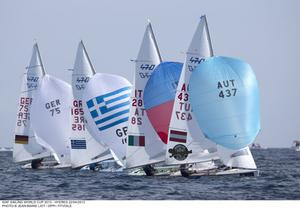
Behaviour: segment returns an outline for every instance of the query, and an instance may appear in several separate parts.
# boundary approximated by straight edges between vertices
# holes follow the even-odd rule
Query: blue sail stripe
[[[126,101],[126,102],[121,103],[117,105],[113,106],[109,108],[107,108],[107,106],[100,107],[99,109],[102,115],[103,114],[104,114],[114,110],[128,105],[128,107],[129,109],[130,101]]]
[[[107,97],[115,95],[127,90],[129,90],[132,88],[130,87],[123,87],[125,88],[121,88],[117,90],[103,95],[96,97],[97,104],[99,104],[103,102],[104,102],[104,98]]]
[[[107,105],[117,101],[121,100],[130,96],[130,94],[125,94],[120,96],[107,101],[105,101],[106,106]]]
[[[126,117],[126,118],[121,119],[112,123],[98,128],[101,132],[102,131],[117,125],[124,122],[128,121],[128,118],[130,117]]]
[[[88,107],[88,108],[92,108],[94,105],[93,99],[90,99],[90,100],[86,102],[86,103]]]
[[[124,114],[129,113],[129,109],[127,109],[119,112],[106,117],[98,120],[94,122],[97,124],[96,125],[100,124],[115,118],[119,116]]]

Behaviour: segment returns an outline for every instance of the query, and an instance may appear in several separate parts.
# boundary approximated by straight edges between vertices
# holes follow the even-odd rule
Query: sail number
[[[121,137],[121,140],[122,144],[126,144],[127,142],[127,132],[128,128],[127,126],[116,130],[116,134],[120,139]]]
[[[82,106],[82,101],[80,100],[74,100],[73,103],[73,107],[71,109],[71,114],[73,118],[72,126],[72,130],[75,131],[85,131],[85,124],[86,122],[84,118],[84,112]]]
[[[188,101],[189,99],[189,95],[186,91],[186,93],[182,93],[182,91],[177,97],[180,101],[184,100],[182,101]]]
[[[29,108],[32,102],[32,98],[25,97],[21,97],[20,99],[19,106],[19,111],[17,117],[17,126],[22,126],[26,127],[27,125],[27,120],[30,120],[30,115]]]
[[[142,117],[143,117],[145,113],[145,109],[143,107],[143,98],[142,100],[143,94],[143,90],[140,90],[136,89],[135,91],[134,98],[132,98],[132,108],[131,110],[132,112],[130,116],[130,121],[132,125],[142,125],[143,120]]]
[[[51,116],[53,116],[61,113],[60,105],[61,105],[60,101],[61,100],[58,99],[54,100],[45,104],[45,108],[51,113]]]
[[[180,92],[177,96],[178,101],[176,106],[180,108],[176,111],[175,110],[176,118],[179,120],[192,120],[191,110],[191,106],[189,102],[189,95],[188,90],[189,86],[184,83],[183,83],[181,87],[181,91]]]
[[[235,86],[235,80],[233,79],[231,80],[219,81],[217,84],[217,89],[220,90],[218,94],[218,95],[220,98],[224,98],[229,97],[236,96],[237,90],[237,88]]]

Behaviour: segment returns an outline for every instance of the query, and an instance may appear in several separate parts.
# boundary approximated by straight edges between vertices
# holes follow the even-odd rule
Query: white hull
[[[179,170],[179,168],[169,167],[155,167],[155,171],[154,176],[174,176],[178,174],[176,173],[181,173],[177,170]],[[127,174],[130,176],[146,176],[146,174],[142,168],[134,168],[136,169],[128,170]],[[182,175],[177,175],[180,176]]]
[[[242,176],[255,176],[253,177],[259,176],[259,170],[253,169],[243,169],[235,168],[233,169],[226,170],[212,169],[200,170],[196,170],[187,177],[191,177],[208,176],[227,176],[231,175]],[[153,175],[156,176],[182,176],[181,172],[178,168],[177,172],[173,167],[172,170],[165,167],[156,168],[158,171]],[[130,176],[146,176],[145,172],[141,169],[135,169],[128,172],[129,177]]]
[[[10,152],[14,149],[11,148],[0,148],[0,152]]]
[[[71,165],[69,164],[58,164],[51,162],[42,162],[42,166],[41,166],[37,169],[41,170],[39,169],[60,169],[71,168]],[[31,164],[32,163],[28,163],[28,164],[23,165],[22,168],[25,169],[32,169]]]
[[[255,169],[248,169],[232,168],[234,169],[224,170],[214,169],[210,170],[202,171],[196,173],[192,173],[188,176],[190,177],[201,176],[227,176],[231,175],[244,176],[255,176],[253,177],[259,176],[259,170]]]
[[[296,147],[295,150],[295,151],[299,152],[297,151],[300,151],[300,147]]]

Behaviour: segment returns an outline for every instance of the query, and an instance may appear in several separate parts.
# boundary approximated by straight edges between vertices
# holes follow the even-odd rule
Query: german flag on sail
[[[184,143],[186,143],[187,137],[187,132],[172,130],[170,132],[170,136],[169,140],[173,142]]]
[[[145,146],[145,136],[137,136],[129,135],[128,138],[128,146]]]
[[[22,135],[15,135],[15,143],[18,144],[28,144],[28,136]]]

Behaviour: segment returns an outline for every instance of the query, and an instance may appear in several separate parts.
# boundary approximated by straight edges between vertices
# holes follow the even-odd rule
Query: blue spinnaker
[[[243,61],[233,58],[219,56],[208,58],[197,67],[191,75],[190,84],[190,89],[191,103],[194,114],[200,127],[207,138],[216,143],[230,149],[241,149],[253,142],[260,129],[260,103],[258,84],[255,76],[249,64]]]

